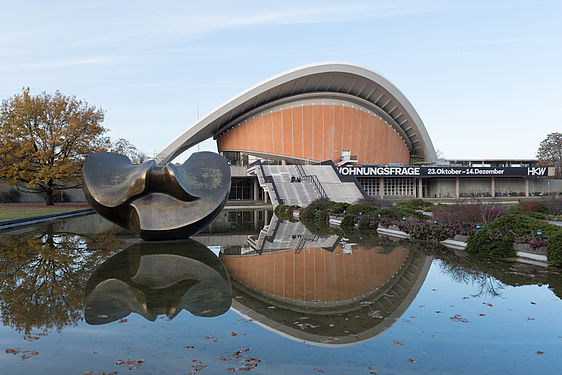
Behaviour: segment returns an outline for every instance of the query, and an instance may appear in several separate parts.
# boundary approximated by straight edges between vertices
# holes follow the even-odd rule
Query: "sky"
[[[113,139],[126,138],[139,149],[152,156],[193,125],[196,121],[244,90],[272,76],[301,65],[326,61],[343,61],[363,66],[386,77],[408,98],[422,119],[436,149],[448,159],[534,158],[540,142],[551,132],[562,132],[562,1],[521,0],[495,1],[388,0],[353,1],[284,1],[279,3],[259,1],[118,1],[87,0],[13,1],[1,0],[0,27],[0,99],[8,99],[28,86],[34,94],[59,91],[66,95],[75,96],[106,111],[104,125]],[[208,140],[199,145],[201,150],[216,150],[216,141]],[[175,160],[185,159],[194,148]]]

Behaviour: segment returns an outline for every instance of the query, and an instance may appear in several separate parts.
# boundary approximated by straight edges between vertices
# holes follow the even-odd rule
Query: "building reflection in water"
[[[193,240],[162,242],[138,242],[109,259],[96,269],[88,281],[85,295],[84,316],[87,323],[95,325],[109,323],[125,317],[134,312],[153,322],[159,315],[164,314],[171,320],[184,309],[200,317],[214,317],[225,313],[231,306],[231,288],[227,271],[217,256],[205,246]]]
[[[389,242],[384,246],[367,247],[341,241],[337,236],[314,237],[302,224],[279,221],[274,217],[258,236],[250,239],[248,247],[225,248],[221,253],[221,259],[230,273],[233,290],[233,309],[243,316],[253,319],[269,330],[294,340],[311,344],[332,347],[350,345],[375,337],[402,315],[414,299],[427,275],[432,258],[403,244]]]

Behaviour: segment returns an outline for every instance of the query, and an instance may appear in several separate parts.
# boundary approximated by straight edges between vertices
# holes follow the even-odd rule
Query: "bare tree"
[[[545,139],[540,143],[539,148],[537,152],[537,157],[541,165],[552,165],[555,167],[555,171],[556,177],[562,177],[562,133],[555,132],[547,135],[546,139]]]

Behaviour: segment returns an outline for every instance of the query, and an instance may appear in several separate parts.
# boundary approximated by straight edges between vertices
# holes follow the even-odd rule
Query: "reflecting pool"
[[[300,223],[282,221],[268,211],[223,211],[204,232],[184,241],[144,242],[94,214],[47,224],[0,232],[0,314],[1,374],[101,374],[134,372],[143,374],[217,374],[247,371],[258,374],[399,374],[403,373],[430,374],[525,374],[530,373],[557,374],[562,365],[562,276],[559,271],[519,263],[479,261],[435,246],[424,246],[365,233],[317,235]]]

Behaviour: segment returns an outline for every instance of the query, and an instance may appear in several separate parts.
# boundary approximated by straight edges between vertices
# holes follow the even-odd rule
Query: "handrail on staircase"
[[[260,160],[258,160],[257,163],[258,164],[261,171],[263,178],[266,183],[271,183],[272,186],[276,197],[277,202],[280,204],[284,204],[284,200],[281,198],[274,181],[272,176],[266,176],[263,166]]]
[[[318,194],[320,198],[326,198],[328,197],[326,192],[316,175],[307,175],[302,166],[298,160],[295,160],[295,164],[298,172],[301,178],[306,181],[312,183]]]

